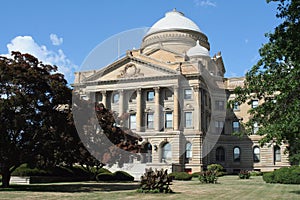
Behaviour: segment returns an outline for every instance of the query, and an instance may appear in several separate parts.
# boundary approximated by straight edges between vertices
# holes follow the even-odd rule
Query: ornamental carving
[[[145,75],[139,71],[141,70],[137,68],[136,65],[131,63],[132,64],[127,64],[117,77],[120,78],[125,78],[140,77]]]

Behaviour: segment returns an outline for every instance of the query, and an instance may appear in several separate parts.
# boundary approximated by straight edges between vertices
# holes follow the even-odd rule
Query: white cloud
[[[55,34],[50,34],[50,39],[53,45],[58,46],[62,44],[63,42],[63,38],[60,37],[60,38]]]
[[[47,49],[46,45],[41,45],[37,44],[31,36],[18,36],[11,40],[11,41],[7,46],[8,52],[6,55],[2,55],[2,56],[11,57],[10,55],[12,51],[18,51],[22,53],[28,53],[36,57],[41,61],[46,64],[56,65],[58,68],[58,72],[64,74],[66,79],[68,83],[72,83],[74,78],[74,72],[78,67],[78,66],[71,62],[64,53],[63,50],[59,49],[58,51],[54,51]]]
[[[206,1],[202,0],[194,0],[194,4],[197,6],[206,7],[211,6],[212,7],[216,7],[217,6],[216,2],[213,2],[209,0],[204,0]]]

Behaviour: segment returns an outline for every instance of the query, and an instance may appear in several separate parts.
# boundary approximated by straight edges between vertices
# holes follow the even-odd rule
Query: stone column
[[[173,119],[173,126],[175,131],[178,131],[179,129],[179,90],[178,92],[179,88],[176,86],[174,86],[174,104]]]
[[[137,106],[136,115],[136,131],[139,132],[143,130],[141,130],[142,126],[142,103],[141,92],[141,88],[137,88],[139,89],[136,89],[136,95],[137,93],[136,102]]]
[[[124,112],[124,90],[119,90],[119,116],[121,116]]]
[[[195,107],[194,114],[194,120],[193,118],[194,126],[195,130],[201,131],[201,111],[200,107],[201,109],[200,93],[200,89],[199,85],[195,85],[193,86],[194,96]]]
[[[107,95],[106,91],[101,91],[102,97],[102,103],[106,109],[107,106]]]
[[[154,121],[154,130],[156,131],[160,131],[160,117],[161,119],[160,112],[160,89],[161,88],[157,87],[153,89],[155,89],[155,106]]]

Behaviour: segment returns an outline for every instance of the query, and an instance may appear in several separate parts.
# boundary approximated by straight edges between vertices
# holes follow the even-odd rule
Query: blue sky
[[[272,31],[281,21],[275,17],[277,5],[273,3],[267,4],[265,0],[153,0],[149,1],[141,0],[81,0],[73,1],[61,0],[43,1],[33,0],[21,1],[17,0],[13,1],[1,1],[0,18],[2,22],[0,30],[0,54],[7,55],[10,50],[18,50],[31,53],[45,62],[58,65],[60,71],[64,73],[69,82],[73,83],[73,72],[78,70],[89,53],[99,44],[108,38],[118,33],[137,28],[150,27],[167,12],[176,9],[195,22],[208,37],[211,47],[211,56],[221,50],[226,70],[226,77],[243,76],[246,70],[255,64],[259,57],[258,50],[262,45],[268,41],[264,34]]]

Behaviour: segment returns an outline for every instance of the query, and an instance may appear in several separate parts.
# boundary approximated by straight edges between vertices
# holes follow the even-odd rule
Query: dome
[[[180,12],[176,11],[176,9],[173,9],[175,10],[166,13],[164,18],[161,19],[154,24],[147,33],[146,35],[152,34],[153,33],[162,31],[167,30],[190,30],[198,32],[202,32],[201,31],[197,25],[191,20],[184,16],[184,14]]]
[[[208,49],[207,49],[199,44],[199,40],[197,40],[196,46],[195,46],[191,48],[187,51],[187,56],[191,57],[198,56],[210,56],[209,53]]]

